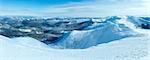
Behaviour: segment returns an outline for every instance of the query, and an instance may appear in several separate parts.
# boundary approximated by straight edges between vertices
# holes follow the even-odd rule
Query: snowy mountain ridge
[[[92,20],[93,22],[92,21],[93,24],[84,28],[80,30],[67,31],[58,41],[52,44],[49,44],[49,46],[41,42],[36,39],[29,37],[20,37],[10,38],[0,35],[0,60],[44,60],[70,60],[149,60],[150,58],[149,59],[150,52],[149,54],[150,48],[149,49],[150,39],[150,30],[148,29],[141,29],[140,25],[141,26],[143,24],[147,24],[147,22],[142,22],[142,18],[128,17],[120,17],[112,16],[114,17],[109,17],[106,19],[98,21],[99,20]]]
[[[116,40],[127,37],[137,35],[137,33],[135,32],[127,26],[123,25],[124,24],[119,24],[116,22],[117,23],[109,22],[107,24],[102,27],[96,28],[96,29],[81,31],[75,31],[71,32],[71,34],[66,38],[61,38],[64,39],[56,44],[60,45],[59,44],[65,47],[66,48],[85,48],[99,44],[104,43],[110,42],[111,41]],[[124,22],[127,23],[129,22]]]

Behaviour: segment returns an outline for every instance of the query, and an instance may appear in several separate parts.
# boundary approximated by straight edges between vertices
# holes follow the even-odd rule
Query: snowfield
[[[106,22],[108,23],[103,23],[107,25],[98,26],[102,24],[98,24],[90,27],[85,28],[88,30],[79,31],[75,30],[62,37],[59,42],[55,43],[55,45],[58,49],[54,49],[54,48],[50,46],[54,46],[52,45],[49,46],[33,38],[27,37],[22,37],[10,38],[0,35],[0,60],[150,60],[150,30],[146,29],[148,30],[137,28],[135,27],[133,23],[123,18],[123,20],[111,21]],[[64,49],[59,49],[61,48],[63,48]],[[72,48],[74,49],[69,49]],[[96,29],[95,27],[96,25]]]

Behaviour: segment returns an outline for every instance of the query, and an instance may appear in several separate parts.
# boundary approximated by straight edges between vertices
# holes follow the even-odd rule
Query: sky
[[[0,0],[0,15],[16,15],[39,16],[88,16],[92,17],[99,16],[104,16],[121,15],[146,15],[150,16],[150,0]]]

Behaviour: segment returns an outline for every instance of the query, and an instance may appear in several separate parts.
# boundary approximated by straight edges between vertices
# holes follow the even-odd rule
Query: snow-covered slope
[[[73,32],[69,33],[69,35],[63,37],[62,40],[57,43],[57,45],[58,45],[62,48],[72,48],[77,49],[82,48],[86,48],[97,45],[102,43],[106,43],[116,40],[127,37],[133,36],[139,34],[134,31],[135,26],[131,23],[126,20],[111,20],[113,21],[108,20],[107,23],[103,23],[103,24],[101,23],[96,26],[98,28],[93,27],[92,29],[90,26],[90,30],[84,30],[80,31],[74,30]],[[87,29],[89,28],[88,26]]]
[[[22,46],[33,47],[38,48],[49,47],[47,45],[33,38],[29,37],[19,37],[17,38],[12,38],[13,42],[15,42],[17,44],[24,45]]]
[[[87,30],[83,30],[79,31],[76,30],[71,32],[71,33],[66,34],[57,44],[56,42],[57,45],[62,47],[63,48],[88,48],[86,49],[55,49],[51,48],[39,41],[35,39],[28,37],[11,38],[5,37],[0,35],[0,60],[149,60],[150,52],[149,53],[150,49],[149,47],[150,45],[150,30],[138,29],[134,26],[136,25],[131,22],[127,21],[129,20],[123,19],[122,20],[108,21],[104,23],[95,25],[96,27],[97,25],[96,29],[94,26],[90,27],[87,27]],[[103,26],[98,26],[101,25]],[[99,44],[102,43],[104,44]]]
[[[149,42],[148,42],[150,38],[148,35],[142,35],[144,36],[134,37],[130,37],[122,39],[112,42],[104,44],[101,44],[97,46],[86,49],[58,49],[42,48],[28,47],[23,45],[17,44],[16,45],[13,41],[12,43],[9,38],[3,37],[1,36],[2,39],[0,39],[0,59],[3,60],[44,60],[42,59],[47,60],[79,60],[111,60],[135,60],[142,59],[142,60],[147,58],[149,57],[145,57],[148,55],[148,48],[147,44],[149,44]],[[142,58],[143,57],[145,58]]]

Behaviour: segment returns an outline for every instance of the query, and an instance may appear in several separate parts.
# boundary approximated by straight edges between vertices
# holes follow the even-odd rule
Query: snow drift
[[[3,36],[0,35],[0,45],[4,46],[4,47],[18,45],[16,46],[21,46],[33,48],[50,48],[50,47],[43,43],[33,38],[29,37],[22,37],[10,38]],[[3,45],[3,44],[4,44],[5,45]]]

